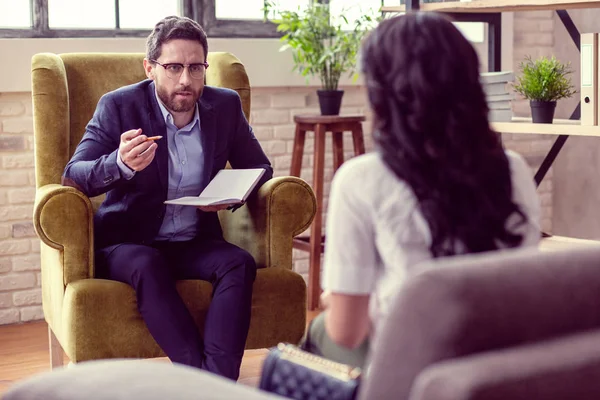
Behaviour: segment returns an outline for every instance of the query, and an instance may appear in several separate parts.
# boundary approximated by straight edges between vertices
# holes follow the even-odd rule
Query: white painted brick
[[[27,188],[9,189],[8,192],[8,201],[12,204],[33,203],[35,199],[35,187],[25,187]]]
[[[279,169],[285,169],[289,170],[291,166],[291,155],[279,155],[281,156],[276,156],[273,158],[273,162],[274,168]]]
[[[553,34],[549,33],[535,33],[537,34],[520,35],[514,36],[514,41],[515,45],[536,46],[554,46],[554,38]]]
[[[12,224],[12,237],[15,238],[36,237],[36,233],[34,229],[33,222],[28,220],[27,222],[17,222]]]
[[[31,253],[40,253],[40,247],[41,243],[39,239],[35,238],[37,239],[30,239],[31,249]]]
[[[20,274],[11,274],[3,276],[0,276],[0,291],[12,291],[22,289],[28,289],[34,286],[36,281],[34,273],[22,273]]]
[[[273,127],[269,126],[253,126],[253,130],[254,134],[258,141],[262,143],[263,142],[269,140],[273,138]]]
[[[17,116],[25,112],[25,107],[21,102],[17,101],[12,101],[0,100],[0,116]]]
[[[29,96],[27,100],[23,101],[22,104],[24,105],[25,111],[25,115],[31,116],[32,114],[32,100],[30,96]]]
[[[11,271],[11,262],[10,257],[0,257],[0,273],[6,273],[10,271]]]
[[[29,185],[29,172],[22,170],[15,170],[13,171],[0,171],[0,186],[25,186]]]
[[[13,240],[4,240],[0,241],[0,254],[5,255],[15,255],[28,253],[30,250],[30,244],[29,240],[25,239],[15,239]]]
[[[251,124],[284,124],[290,122],[290,115],[288,109],[264,109],[264,110],[251,111]]]
[[[299,274],[308,274],[309,268],[309,261],[308,259],[304,259],[302,260],[298,260],[294,262],[294,271]]]
[[[342,100],[342,108],[350,107],[363,106],[368,103],[367,95],[366,90],[347,90],[344,94]]]
[[[0,310],[0,325],[14,324],[20,321],[20,313],[18,309],[6,309],[4,310]]]
[[[269,108],[271,103],[270,95],[266,94],[252,94],[251,97],[251,109],[254,110]]]
[[[2,309],[9,308],[13,306],[12,298],[12,294],[10,293],[0,293],[0,309]]]
[[[6,189],[0,189],[0,206],[8,203],[8,190]]]
[[[282,126],[274,126],[273,128],[274,134],[274,138],[284,140],[289,139],[287,140],[292,139],[293,141],[295,134],[295,125],[286,125]]]
[[[34,170],[30,170],[28,174],[28,184],[31,186],[35,186],[36,182],[35,176],[35,172]]]
[[[33,204],[28,205],[14,205],[0,206],[0,221],[14,221],[18,220],[31,219],[33,214]]]
[[[271,141],[265,142],[263,146],[264,151],[270,156],[281,155],[286,154],[286,142],[282,140],[273,140]]]
[[[0,224],[0,240],[10,238],[12,235],[12,228],[10,224]]]
[[[294,108],[290,110],[290,115],[291,113],[292,117],[291,121],[293,121],[293,116],[300,115],[319,115],[321,114],[319,106],[317,105],[312,107],[298,108]]]
[[[42,276],[41,272],[37,272],[36,275],[36,285],[37,287],[41,287],[42,280]]]
[[[12,301],[15,306],[26,306],[42,304],[42,293],[41,288],[33,289],[22,291],[13,292],[13,296]]]
[[[2,162],[3,168],[9,169],[22,168],[34,168],[34,156],[32,152],[31,153],[23,154],[6,155],[2,157]]]
[[[23,322],[33,321],[40,320],[44,319],[44,316],[42,306],[32,306],[28,307],[22,307],[20,310],[20,320]]]
[[[2,124],[2,128],[3,132],[10,133],[33,133],[33,121],[32,117],[26,116],[16,118],[8,118],[3,120]]]
[[[292,92],[288,92],[286,93],[278,93],[271,96],[271,106],[275,108],[292,108],[305,107],[307,103],[306,95],[302,93]]]
[[[25,138],[25,149],[28,150],[33,151],[35,146],[35,140],[33,135],[27,135]]]
[[[26,254],[28,255],[16,256],[12,256],[12,269],[14,272],[33,271],[40,271],[40,258],[39,254]]]

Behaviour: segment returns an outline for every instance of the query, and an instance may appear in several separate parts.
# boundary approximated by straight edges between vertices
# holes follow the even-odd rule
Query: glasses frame
[[[191,78],[196,79],[204,79],[204,75],[209,66],[208,62],[196,63],[189,64],[175,63],[161,63],[154,59],[151,59],[150,62],[157,64],[161,66],[165,69],[165,72],[170,79],[174,79],[179,78],[185,69],[187,68]],[[193,76],[191,71],[189,68],[197,65],[204,65],[204,73],[202,77],[197,78]],[[169,76],[168,68],[173,65],[177,65],[182,67],[181,73],[174,77]]]

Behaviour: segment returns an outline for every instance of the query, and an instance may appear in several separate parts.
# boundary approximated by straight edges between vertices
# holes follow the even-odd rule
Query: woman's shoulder
[[[342,182],[351,181],[355,184],[371,182],[379,176],[384,176],[389,174],[390,172],[381,158],[380,154],[376,152],[372,152],[354,157],[344,162],[337,171],[334,176],[334,181]]]
[[[406,200],[412,196],[412,192],[406,183],[397,177],[391,169],[386,164],[378,152],[372,152],[366,154],[354,157],[343,163],[334,176],[332,182],[332,192],[338,193],[342,193],[346,196],[359,199],[370,204],[377,204],[381,203],[382,199],[387,199],[391,197],[401,200]]]

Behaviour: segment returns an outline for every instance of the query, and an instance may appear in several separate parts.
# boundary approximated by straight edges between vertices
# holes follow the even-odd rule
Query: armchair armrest
[[[74,188],[57,184],[48,184],[37,189],[35,202],[33,219],[34,227],[43,244],[62,252],[63,281],[65,285],[74,281],[93,277],[93,208],[90,199],[80,191]]]
[[[226,240],[247,250],[254,256],[258,267],[275,267],[292,268],[292,242],[293,238],[308,228],[314,217],[317,209],[315,196],[311,187],[300,178],[288,176],[275,178],[268,181],[260,188],[256,196],[249,199],[246,205],[233,213],[229,211],[221,211],[219,215],[224,235]]]

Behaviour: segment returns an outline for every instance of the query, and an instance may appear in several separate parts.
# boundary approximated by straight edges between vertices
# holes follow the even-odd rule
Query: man
[[[240,98],[234,90],[204,86],[208,45],[205,33],[197,23],[187,18],[167,17],[159,22],[147,39],[147,53],[143,63],[148,80],[118,89],[102,97],[81,141],[64,172],[63,182],[76,186],[90,197],[106,193],[106,198],[94,217],[96,276],[130,284],[136,292],[139,310],[153,337],[172,361],[205,369],[235,380],[238,376],[250,322],[252,287],[256,272],[255,262],[249,253],[224,241],[216,212],[227,206],[201,207],[163,205],[166,199],[198,195],[228,160],[233,168],[265,168],[265,172],[259,186],[272,177],[271,165],[253,134],[242,111]],[[213,284],[213,298],[207,314],[202,338],[175,287],[175,281],[181,279],[202,279]]]

